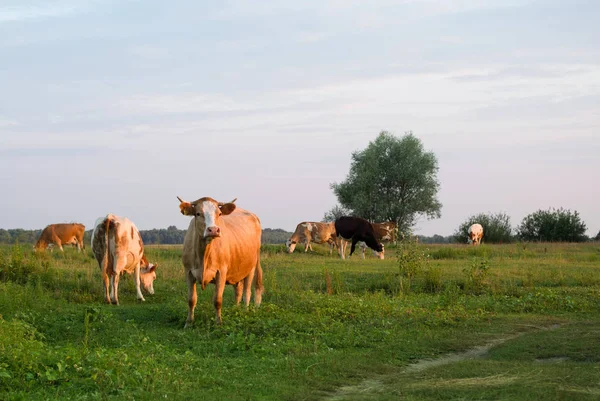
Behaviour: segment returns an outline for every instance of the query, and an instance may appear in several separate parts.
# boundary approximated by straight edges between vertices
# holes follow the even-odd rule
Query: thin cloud
[[[84,9],[82,6],[71,2],[56,2],[52,3],[44,3],[40,5],[12,6],[0,7],[0,23],[7,22],[14,22],[47,18],[59,17],[74,14]]]

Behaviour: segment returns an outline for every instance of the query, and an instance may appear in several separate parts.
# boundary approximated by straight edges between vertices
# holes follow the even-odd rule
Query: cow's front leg
[[[216,323],[220,325],[222,322],[221,316],[222,300],[224,290],[226,282],[226,274],[218,271],[215,277],[215,290],[213,298],[213,301],[216,313]]]
[[[141,301],[145,301],[145,300],[141,291],[140,280],[140,266],[141,265],[137,264],[134,270],[134,281],[136,289],[137,299]]]
[[[355,250],[356,246],[356,245],[358,241],[358,240],[354,238],[353,237],[352,242],[350,253],[350,257],[352,255]]]
[[[186,321],[185,328],[190,327],[194,320],[194,312],[196,305],[197,301],[196,280],[192,272],[188,270],[186,275],[186,279],[188,290],[188,316]]]
[[[310,246],[310,241],[308,240],[306,240],[305,245],[305,253],[309,251],[308,250]]]

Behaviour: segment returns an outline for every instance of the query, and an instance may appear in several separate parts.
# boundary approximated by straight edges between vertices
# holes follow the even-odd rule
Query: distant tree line
[[[170,226],[165,229],[139,230],[144,244],[183,244],[186,232],[186,230],[181,230],[174,226]],[[41,234],[42,229],[33,230],[17,229],[0,229],[0,243],[7,244],[35,244]],[[262,243],[275,244],[284,243],[293,234],[282,229],[273,229],[267,228],[263,230],[262,239]],[[89,247],[93,230],[86,230],[84,236],[84,244]]]
[[[21,243],[19,244],[29,243],[34,244],[38,239],[41,234],[42,229],[35,230],[13,229],[0,229],[0,243],[6,244],[10,244]]]
[[[600,232],[594,237],[589,238],[585,234],[587,227],[577,212],[561,208],[553,209],[539,210],[526,216],[515,229],[511,228],[510,217],[505,213],[482,213],[468,217],[457,229],[453,235],[447,236],[438,235],[428,236],[417,236],[420,242],[430,244],[467,243],[467,231],[471,224],[478,223],[484,227],[483,243],[508,243],[516,241],[561,242],[582,242],[591,240],[600,241]],[[139,230],[145,244],[183,244],[186,230],[180,230],[175,226],[170,226],[165,229]],[[16,229],[0,229],[0,243],[7,244],[35,244],[43,229],[32,230]],[[262,243],[269,244],[282,244],[293,234],[282,229],[275,229],[265,228],[262,233]],[[324,220],[331,221],[346,211],[343,207],[336,206],[324,215]],[[92,230],[87,230],[84,236],[84,243],[89,247]]]

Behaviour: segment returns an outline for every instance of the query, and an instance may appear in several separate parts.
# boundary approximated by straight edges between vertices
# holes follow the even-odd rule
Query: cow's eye
[[[200,216],[200,213],[198,212],[197,211],[196,216]]]

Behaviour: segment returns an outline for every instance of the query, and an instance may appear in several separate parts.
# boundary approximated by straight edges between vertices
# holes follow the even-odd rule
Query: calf
[[[341,258],[345,260],[345,250],[347,246],[347,242],[352,241],[350,256],[351,256],[355,249],[356,245],[359,241],[365,242],[367,246],[376,251],[383,253],[384,249],[383,245],[378,241],[372,224],[366,220],[358,217],[342,216],[335,221],[335,227],[338,240],[338,250]]]

